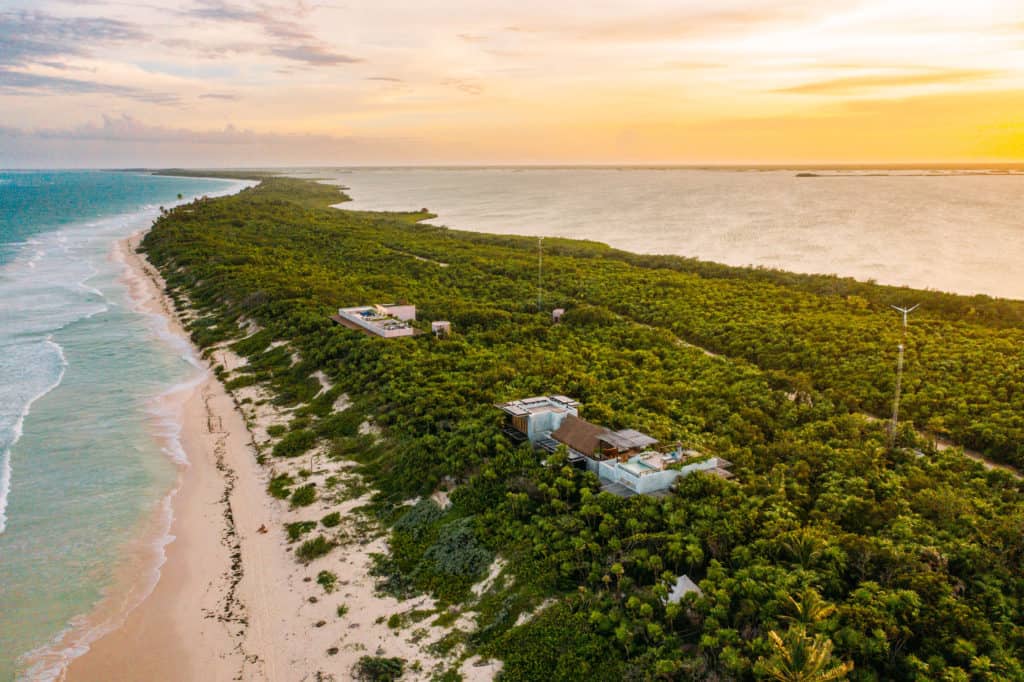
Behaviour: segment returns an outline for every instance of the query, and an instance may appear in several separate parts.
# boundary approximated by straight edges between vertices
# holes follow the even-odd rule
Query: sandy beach
[[[266,493],[268,478],[284,471],[295,475],[309,460],[277,462],[265,469],[256,461],[260,444],[269,442],[267,427],[288,421],[289,411],[270,407],[262,387],[247,387],[230,395],[209,370],[185,395],[178,395],[182,420],[179,438],[190,464],[181,468],[179,487],[171,502],[173,515],[165,560],[153,592],[125,617],[122,624],[92,643],[83,655],[73,660],[62,678],[73,681],[162,680],[351,680],[353,667],[363,655],[401,656],[412,668],[404,679],[426,679],[446,663],[426,653],[425,647],[450,631],[424,622],[417,627],[387,627],[387,617],[433,607],[426,597],[403,602],[376,595],[369,571],[372,554],[386,549],[383,533],[354,510],[367,501],[367,496],[325,497],[310,507],[295,511]],[[115,256],[126,263],[125,281],[141,311],[166,316],[172,333],[189,338],[165,293],[159,273],[136,251],[141,233],[119,243]],[[319,518],[330,511],[340,511],[344,520],[333,536],[341,546],[328,555],[305,565],[295,561],[283,529],[286,522]],[[348,464],[320,460],[308,480],[322,483],[329,475],[357,482]],[[492,679],[499,665],[470,660],[461,667],[467,679]],[[215,349],[210,360],[232,371],[246,362],[225,348]],[[338,575],[337,589],[328,593],[315,579],[324,569]],[[455,626],[470,629],[469,623],[456,621]]]

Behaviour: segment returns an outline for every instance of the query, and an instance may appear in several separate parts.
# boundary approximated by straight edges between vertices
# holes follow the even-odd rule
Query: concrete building
[[[726,478],[733,476],[728,470],[731,463],[719,457],[706,457],[697,451],[684,449],[680,446],[658,449],[658,440],[634,429],[613,430],[588,422],[578,416],[578,402],[564,396],[544,396],[508,402],[496,406],[506,413],[505,433],[518,442],[528,440],[538,449],[553,453],[561,444],[567,448],[571,464],[595,473],[603,485],[603,489],[621,496],[658,493],[669,490],[678,478],[699,471]]]
[[[648,494],[670,489],[677,479],[699,471],[724,478],[731,478],[732,474],[727,470],[731,463],[721,458],[715,457],[704,459],[697,455],[698,461],[689,464],[680,449],[669,453],[663,453],[652,451],[633,456],[624,462],[616,460],[606,460],[598,463],[598,475],[604,485],[619,485],[623,490],[617,488],[623,495],[636,494]]]
[[[512,438],[519,441],[527,440],[536,445],[547,439],[558,429],[566,418],[578,416],[578,402],[563,395],[550,395],[522,399],[495,405],[505,413],[506,419],[503,431]]]
[[[408,322],[416,319],[416,309],[415,305],[379,304],[378,305],[341,308],[333,319],[343,325],[379,336],[388,338],[411,336],[417,332]]]
[[[451,323],[448,321],[431,321],[431,331],[438,337],[445,337],[450,335],[451,331]]]

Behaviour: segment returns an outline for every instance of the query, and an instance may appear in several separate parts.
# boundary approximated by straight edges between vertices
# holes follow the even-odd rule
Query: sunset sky
[[[756,163],[983,162],[1024,160],[1024,2],[1017,0],[633,0],[626,2],[328,0],[324,1],[179,0],[165,3],[93,0],[0,0],[0,167],[166,165],[285,165],[573,163],[731,164]]]

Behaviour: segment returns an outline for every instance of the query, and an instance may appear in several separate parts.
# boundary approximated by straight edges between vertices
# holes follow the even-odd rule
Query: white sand
[[[181,439],[191,465],[182,471],[180,489],[173,499],[173,542],[166,547],[167,559],[153,593],[128,615],[122,626],[99,639],[66,670],[69,680],[270,680],[351,679],[353,666],[362,655],[401,656],[414,668],[403,679],[428,679],[433,671],[449,665],[423,651],[449,630],[428,625],[434,616],[393,630],[386,625],[390,615],[434,606],[425,598],[403,602],[376,595],[369,571],[372,553],[385,551],[384,535],[354,510],[367,499],[344,499],[348,485],[361,485],[350,464],[311,456],[269,462],[266,470],[257,463],[257,450],[269,443],[268,426],[286,423],[291,415],[268,404],[260,386],[246,387],[231,396],[211,374],[186,398]],[[141,234],[120,244],[138,299],[148,310],[166,315],[176,333],[188,338],[163,291],[163,282],[153,267],[134,252]],[[300,520],[317,520],[332,511],[341,511],[343,523],[335,529],[316,528],[306,538],[322,533],[342,543],[328,555],[303,566],[293,558],[283,524]],[[270,476],[286,471],[300,483],[316,482],[321,497],[313,505],[295,510],[265,492]],[[469,680],[492,679],[500,665],[474,661],[462,667]],[[211,362],[232,372],[246,363],[224,347],[211,354]],[[336,590],[329,594],[315,580],[324,569],[338,575]],[[312,465],[313,474],[303,480],[297,472]],[[333,476],[341,481],[328,490],[326,480]],[[343,617],[336,612],[342,603],[349,609]],[[464,615],[457,625],[470,627]]]

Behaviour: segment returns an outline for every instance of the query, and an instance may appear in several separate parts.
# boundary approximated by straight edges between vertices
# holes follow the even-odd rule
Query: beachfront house
[[[516,442],[528,441],[538,447],[550,447],[551,435],[567,417],[578,417],[578,402],[568,397],[560,395],[547,395],[510,401],[495,406],[506,414],[503,432]]]
[[[446,337],[450,335],[451,331],[451,325],[450,321],[439,320],[439,321],[431,321],[431,330],[436,337]]]
[[[726,478],[733,476],[728,470],[732,463],[721,458],[705,456],[696,451],[683,449],[680,445],[660,448],[657,439],[633,429],[612,430],[579,418],[577,402],[563,396],[545,396],[514,401],[497,406],[507,414],[504,432],[518,442],[528,440],[538,449],[553,453],[559,446],[567,447],[569,463],[595,473],[602,482],[604,490],[623,496],[660,493],[669,489],[679,477],[698,471]]]
[[[337,315],[332,317],[334,321],[347,327],[386,338],[413,336],[416,332],[410,322],[416,319],[416,305],[396,304],[376,304],[367,306],[361,306],[339,309]]]

